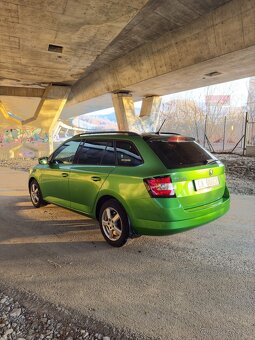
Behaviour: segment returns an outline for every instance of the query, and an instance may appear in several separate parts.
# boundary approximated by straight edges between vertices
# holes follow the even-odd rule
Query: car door
[[[80,140],[70,140],[61,145],[54,153],[49,162],[48,168],[44,170],[41,177],[41,188],[43,195],[44,199],[49,202],[63,206],[69,208],[70,206],[69,176],[70,168],[73,163],[75,156],[77,150],[80,144]]]
[[[83,212],[89,215],[92,211],[99,191],[106,179],[115,167],[115,153],[113,143],[113,141],[91,139],[87,139],[80,147],[76,159],[76,164],[71,165],[70,170],[69,183],[71,204],[71,208],[78,211]]]

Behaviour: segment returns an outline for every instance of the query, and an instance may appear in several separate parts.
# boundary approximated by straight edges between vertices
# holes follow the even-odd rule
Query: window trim
[[[116,139],[112,138],[108,139],[104,138],[105,139],[95,138],[88,138],[84,139],[80,139],[82,140],[74,139],[67,140],[63,143],[50,155],[49,159],[49,163],[53,164],[55,155],[58,149],[66,143],[73,141],[75,141],[79,142],[79,145],[76,151],[73,161],[70,165],[80,165],[92,167],[92,166],[109,167],[128,167],[128,168],[140,166],[144,164],[144,159],[141,154],[139,150],[133,141],[126,139]],[[110,165],[106,165],[100,164],[96,165],[90,164],[79,164],[78,161],[78,155],[81,148],[85,143],[90,141],[99,142],[109,142],[113,144],[114,152],[115,156],[115,160],[114,164]],[[117,142],[123,142],[130,143],[134,148],[137,153],[141,158],[141,164],[136,165],[132,165],[118,164],[117,151],[116,141]]]

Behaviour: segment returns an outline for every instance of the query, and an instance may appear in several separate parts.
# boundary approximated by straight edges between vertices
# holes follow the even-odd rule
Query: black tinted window
[[[81,146],[79,150],[77,161],[78,164],[95,165],[114,165],[115,163],[115,159],[114,152],[113,143],[108,141],[99,141],[91,140],[84,142]]]
[[[138,151],[135,147],[131,142],[123,141],[116,141],[116,143],[117,161],[118,165],[127,166],[135,166],[139,165],[143,163],[142,157],[140,155]]]
[[[72,164],[75,156],[75,154],[79,146],[80,142],[81,141],[69,141],[62,145],[54,152],[54,157],[53,155],[52,161],[54,161],[58,163],[68,164]]]
[[[193,166],[206,164],[207,160],[212,159],[216,159],[212,155],[200,146],[200,145],[193,141],[170,142],[166,139],[159,140],[155,140],[151,139],[146,141],[149,145],[161,160],[167,168],[177,168]]]

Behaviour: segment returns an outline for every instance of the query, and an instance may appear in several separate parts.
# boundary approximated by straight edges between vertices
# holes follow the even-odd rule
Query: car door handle
[[[68,177],[68,173],[62,173],[62,177]]]
[[[94,181],[101,181],[101,178],[97,176],[93,176],[90,178]]]

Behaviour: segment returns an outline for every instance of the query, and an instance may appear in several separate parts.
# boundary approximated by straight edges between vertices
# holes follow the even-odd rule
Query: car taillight
[[[163,176],[165,177],[160,177],[150,178],[144,179],[144,182],[147,189],[151,196],[152,197],[168,198],[172,197],[176,197],[175,194],[172,182],[170,176]]]

